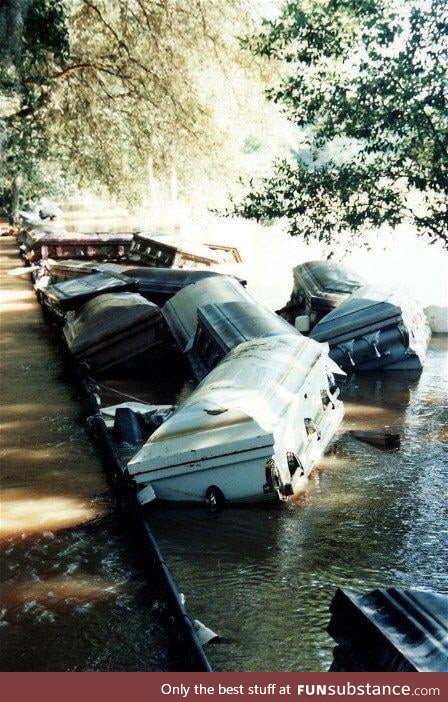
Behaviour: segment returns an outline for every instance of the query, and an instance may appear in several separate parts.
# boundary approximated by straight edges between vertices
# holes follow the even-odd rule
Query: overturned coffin
[[[364,279],[349,267],[341,263],[330,261],[310,261],[297,266],[293,270],[294,285],[290,301],[284,311],[285,315],[292,324],[297,315],[307,315],[312,328],[320,319],[344,302],[354,291],[365,284]]]
[[[421,370],[431,335],[430,329],[422,308],[404,293],[398,290],[381,289],[374,286],[366,286],[356,291],[341,305],[323,318],[310,333],[311,337],[320,342],[328,342],[332,359],[342,368],[349,370],[353,369],[366,370],[382,369],[387,370]]]
[[[51,231],[47,230],[43,232],[32,232],[27,238],[27,258],[32,261],[50,258],[56,259],[73,258],[81,258],[101,260],[120,260],[126,258],[129,252],[133,239],[133,233],[71,233],[64,231]]]
[[[447,672],[448,650],[448,596],[433,592],[391,588],[374,590],[363,596],[343,590],[337,590],[330,607],[332,616],[327,630],[337,644],[334,650],[334,658],[330,671],[339,672]]]
[[[146,232],[139,232],[135,234],[131,252],[132,259],[140,261],[149,266],[172,268],[193,268],[199,266],[209,266],[229,260],[242,260],[234,254],[234,247],[229,247],[196,243],[180,237]],[[227,259],[224,252],[229,249]]]
[[[308,474],[321,456],[342,419],[343,407],[334,389],[332,375],[336,368],[329,358],[326,347],[296,333],[266,338],[255,339],[238,345],[203,381],[192,394],[152,436],[128,464],[129,473],[142,487],[150,485],[158,498],[173,501],[201,501],[224,502],[255,501],[273,497],[284,499],[305,485]]]
[[[168,332],[159,308],[136,293],[125,292],[123,293],[106,293],[88,301],[76,312],[69,312],[63,332],[68,346],[74,356],[87,364],[91,370],[102,370],[125,361],[144,352],[160,353],[166,346],[169,340]]]
[[[56,308],[64,312],[70,310],[77,309],[87,301],[104,293],[121,292],[136,290],[136,284],[132,281],[117,273],[111,274],[103,272],[97,272],[75,278],[66,280],[46,287],[41,290],[42,299],[47,306]]]

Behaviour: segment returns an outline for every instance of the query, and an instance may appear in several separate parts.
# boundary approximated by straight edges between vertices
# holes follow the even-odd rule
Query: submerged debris
[[[350,431],[349,434],[360,441],[384,450],[394,450],[400,448],[400,435],[387,432],[363,431]]]

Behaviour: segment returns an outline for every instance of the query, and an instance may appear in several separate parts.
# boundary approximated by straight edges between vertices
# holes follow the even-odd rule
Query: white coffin
[[[274,496],[285,497],[301,486],[327,446],[342,419],[343,405],[335,396],[331,396],[329,377],[336,368],[329,358],[326,346],[296,334],[257,339],[240,344],[210,373],[192,394],[152,436],[128,464],[129,473],[142,485],[151,484],[158,498],[175,501],[203,501],[210,487],[218,488],[225,501],[252,501]],[[294,453],[300,467],[291,475],[288,461]],[[272,461],[275,461],[275,485],[270,481]],[[317,431],[310,430],[310,421]]]

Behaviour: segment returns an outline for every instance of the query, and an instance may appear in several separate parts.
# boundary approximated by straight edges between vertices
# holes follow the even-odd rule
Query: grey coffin
[[[71,353],[78,359],[86,362],[91,370],[103,370],[149,350],[159,352],[168,345],[170,336],[158,306],[146,300],[137,293],[106,293],[86,302],[78,312],[69,312],[63,333]]]

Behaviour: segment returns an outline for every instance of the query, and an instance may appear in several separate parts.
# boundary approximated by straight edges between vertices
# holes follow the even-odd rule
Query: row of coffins
[[[176,501],[250,501],[277,497],[285,499],[301,487],[333,436],[342,418],[343,408],[335,385],[334,372],[340,372],[328,355],[327,347],[303,336],[290,324],[256,302],[239,279],[213,272],[131,268],[102,270],[99,263],[89,274],[65,279],[40,288],[40,295],[63,314],[65,322],[63,333],[72,355],[85,366],[89,373],[98,373],[145,353],[145,362],[155,363],[173,345],[184,355],[199,386],[153,433],[128,464],[128,470],[142,490],[141,494]]]
[[[30,222],[24,219],[22,228],[19,234],[19,242],[21,250],[28,261],[76,259],[138,262],[148,266],[160,268],[187,268],[208,267],[216,264],[240,262],[241,258],[237,248],[232,246],[196,243],[187,239],[157,232],[134,231],[130,232],[113,232],[109,233],[97,232],[81,233],[65,231],[58,222],[48,224],[46,220],[39,222]]]
[[[57,310],[65,324],[63,333],[71,353],[90,373],[98,373],[145,354],[146,363],[154,363],[174,346],[185,359],[198,386],[149,437],[128,464],[129,473],[146,494],[174,501],[251,501],[277,496],[284,499],[299,490],[335,433],[344,413],[334,378],[346,369],[421,367],[429,338],[423,325],[417,334],[418,309],[396,297],[376,294],[361,279],[338,264],[313,261],[294,271],[293,311],[299,316],[308,315],[312,329],[306,338],[290,322],[259,304],[239,279],[208,270],[199,246],[194,258],[185,259],[186,247],[166,238],[158,253],[154,238],[144,233],[110,236],[109,246],[119,245],[120,236],[126,236],[130,249],[123,254],[102,249],[104,235],[74,235],[74,259],[67,257],[72,240],[52,231],[53,241],[66,247],[59,251],[48,249],[50,233],[29,233],[39,248],[43,272],[39,291],[48,308]],[[91,250],[82,237],[101,237]],[[136,266],[131,258],[136,257],[147,266]],[[199,264],[202,270],[188,268]],[[76,246],[84,247],[82,256]]]
[[[150,485],[156,497],[176,501],[209,499],[216,502],[253,501],[279,496],[282,500],[300,489],[336,431],[342,418],[343,409],[333,375],[342,371],[329,359],[327,347],[303,336],[291,325],[257,303],[238,281],[227,276],[203,279],[186,287],[163,305],[162,314],[180,351],[186,356],[199,385],[166,422],[150,436],[147,442],[128,464],[128,471],[143,488]]]

